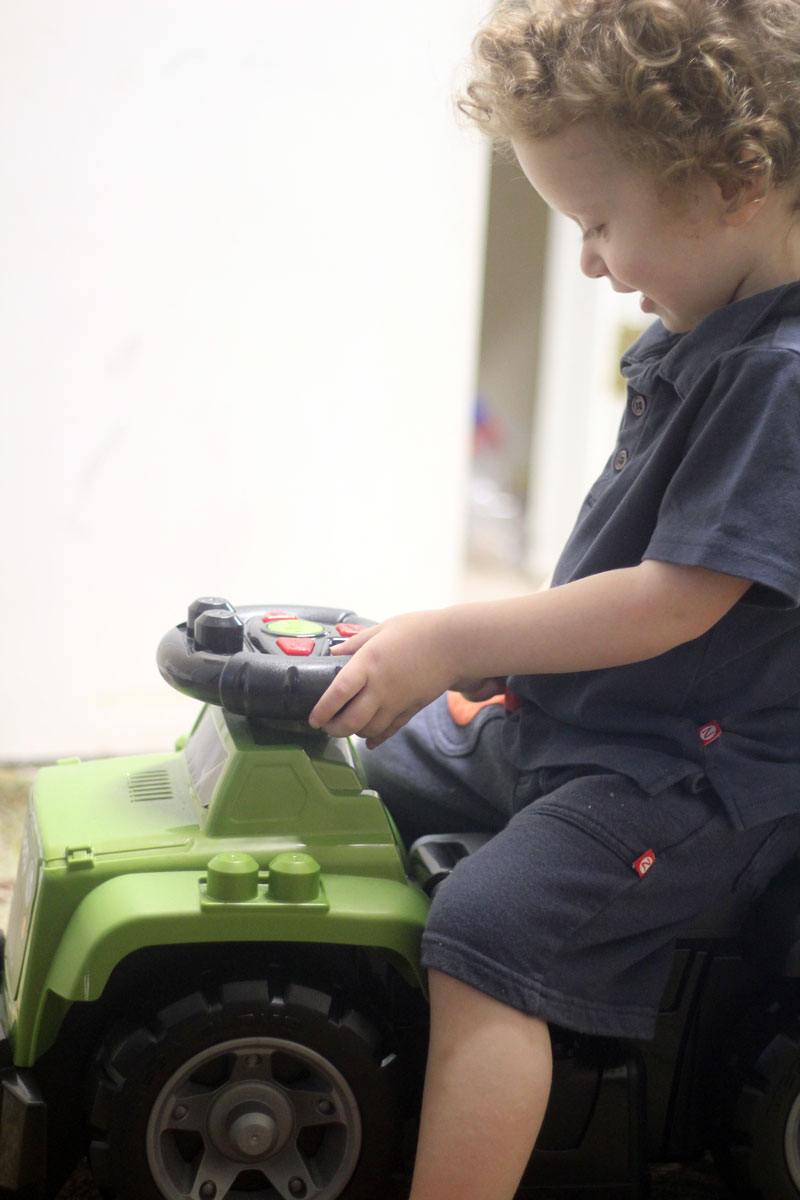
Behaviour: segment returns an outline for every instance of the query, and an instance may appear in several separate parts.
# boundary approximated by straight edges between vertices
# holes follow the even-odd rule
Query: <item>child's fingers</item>
[[[341,657],[350,656],[352,660],[345,665],[311,711],[308,720],[313,729],[324,727],[334,736],[344,736],[357,730],[348,728],[346,734],[329,727],[331,722],[358,694],[364,687],[367,681],[366,671],[362,670],[353,656],[378,630],[380,626],[373,626],[363,630],[354,636],[331,648],[331,654]]]
[[[366,738],[367,746],[371,749],[385,741],[400,729],[420,709],[417,705],[398,715],[392,708],[376,708],[366,699],[359,696],[349,704],[345,712],[339,714],[325,726],[326,732],[335,737],[356,735]]]
[[[382,728],[386,722],[381,722],[374,700],[364,692],[360,692],[342,708],[338,710],[331,718],[323,723],[323,727],[326,733],[333,737],[347,737],[352,735],[361,734],[367,729]]]
[[[403,713],[393,719],[381,733],[372,735],[368,734],[366,737],[366,744],[368,749],[372,750],[386,741],[408,723],[420,710],[419,706],[416,706]]]
[[[367,678],[358,668],[357,662],[354,658],[338,674],[311,711],[308,720],[313,729],[328,726],[333,719],[363,688]]]
[[[381,626],[375,625],[364,629],[340,643],[332,647],[330,653],[337,656],[348,655],[352,655],[376,634]]]

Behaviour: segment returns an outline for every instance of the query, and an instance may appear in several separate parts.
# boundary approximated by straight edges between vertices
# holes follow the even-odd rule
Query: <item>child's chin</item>
[[[651,311],[655,316],[659,317],[666,330],[671,333],[684,333],[689,331],[693,327],[696,322],[691,322],[687,316],[683,317],[654,305]]]

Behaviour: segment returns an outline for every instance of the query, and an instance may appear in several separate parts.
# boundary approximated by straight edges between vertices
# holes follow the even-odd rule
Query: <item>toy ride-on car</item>
[[[40,770],[33,785],[4,952],[0,1025],[0,1197],[52,1198],[84,1154],[103,1194],[139,1200],[385,1200],[406,1193],[427,1038],[427,1005],[418,948],[431,894],[484,839],[476,834],[426,837],[405,848],[380,797],[368,788],[351,744],[311,730],[305,718],[342,663],[329,648],[368,622],[335,609],[242,607],[204,597],[158,646],[159,669],[172,686],[204,703],[192,732],[174,752],[87,762],[68,760]],[[650,1163],[696,1161],[712,1148],[733,1187],[768,1200],[800,1198],[800,868],[792,863],[754,906],[712,912],[679,939],[654,1041],[647,1044],[553,1032],[556,1074],[546,1120],[519,1193],[528,1196],[644,1197]]]

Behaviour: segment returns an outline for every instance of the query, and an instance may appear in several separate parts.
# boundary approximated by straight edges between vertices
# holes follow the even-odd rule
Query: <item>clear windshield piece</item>
[[[228,760],[228,752],[218,730],[211,708],[207,708],[186,744],[184,752],[192,783],[202,805],[208,807],[217,783]]]

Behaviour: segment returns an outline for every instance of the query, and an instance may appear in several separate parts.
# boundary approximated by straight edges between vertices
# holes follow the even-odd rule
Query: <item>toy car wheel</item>
[[[800,1024],[789,1020],[763,1037],[759,1045],[739,1056],[735,1066],[735,1085],[730,1095],[730,1107],[717,1150],[717,1158],[723,1174],[734,1192],[776,1200],[797,1200],[800,1195]]]
[[[101,1051],[92,1116],[95,1136],[89,1155],[98,1184],[110,1194],[137,1200],[221,1200],[246,1195],[265,1200],[364,1200],[381,1194],[392,1161],[396,1124],[392,1063],[382,1056],[378,1032],[353,1009],[339,1007],[324,993],[292,983],[276,995],[264,982],[225,984],[216,998],[196,993],[160,1011],[153,1021],[110,1040]]]

